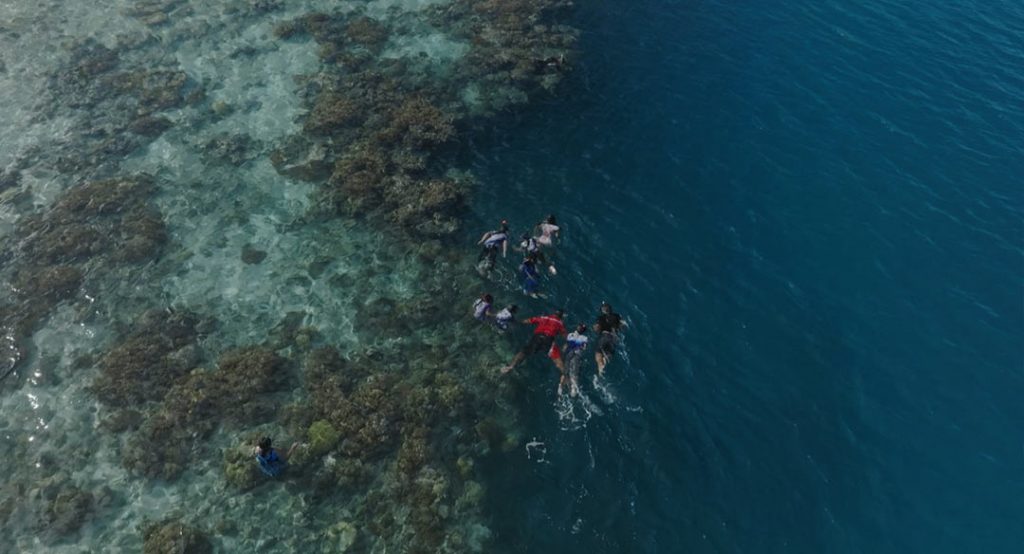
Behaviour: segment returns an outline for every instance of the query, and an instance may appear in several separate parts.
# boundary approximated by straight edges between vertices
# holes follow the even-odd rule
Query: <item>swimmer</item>
[[[473,317],[477,320],[483,322],[489,317],[492,317],[491,311],[491,307],[493,303],[493,298],[491,294],[485,293],[475,301],[472,307]]]
[[[531,324],[536,326],[530,340],[516,355],[511,363],[501,368],[501,374],[508,373],[528,356],[534,354],[544,352],[550,352],[556,337],[566,335],[566,329],[562,321],[564,313],[561,309],[550,315],[533,317],[522,322],[526,324]],[[553,362],[560,372],[564,372],[564,365],[560,357],[552,357]]]
[[[539,233],[536,239],[539,244],[543,246],[552,246],[554,239],[558,237],[560,229],[554,215],[549,215],[545,220],[537,225],[537,230]]]
[[[486,232],[477,243],[484,246],[478,258],[478,270],[482,276],[486,276],[487,272],[493,269],[499,248],[502,253],[502,258],[507,257],[507,252],[509,233],[508,223],[507,220],[502,220],[499,230]]]
[[[558,388],[559,397],[563,392],[563,387],[570,389],[570,394],[573,398],[579,394],[579,371],[583,358],[583,353],[588,346],[587,327],[583,322],[577,325],[576,330],[568,335],[562,353],[565,361],[566,371],[562,372]]]
[[[523,233],[520,238],[521,241],[518,249],[525,252],[527,255],[532,254],[536,256],[537,261],[541,264],[548,266],[548,272],[552,275],[556,275],[557,271],[552,261],[547,258],[541,249],[537,239],[531,236],[527,233]]]
[[[514,321],[515,314],[518,310],[518,308],[515,304],[511,304],[498,312],[495,316],[495,325],[500,332],[505,332]]]
[[[279,456],[277,452],[272,446],[272,440],[268,437],[263,437],[255,447],[253,452],[261,470],[265,474],[271,477],[278,477],[287,465],[287,458],[290,457],[299,444],[298,442],[294,443],[284,457]]]
[[[537,261],[536,255],[532,254],[528,254],[521,264],[519,268],[520,275],[522,279],[522,287],[524,294],[534,298],[542,296],[539,292],[540,284],[540,275],[536,267]]]
[[[605,367],[613,355],[618,341],[618,334],[622,327],[627,325],[620,315],[612,311],[611,306],[606,302],[602,302],[599,314],[593,328],[599,337],[595,356],[599,376],[603,377]]]

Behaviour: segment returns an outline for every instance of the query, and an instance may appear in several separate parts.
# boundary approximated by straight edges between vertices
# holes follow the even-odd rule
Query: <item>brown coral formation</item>
[[[565,0],[539,0],[485,1],[456,0],[426,9],[430,23],[469,45],[469,52],[440,72],[425,53],[419,60],[379,58],[390,33],[385,23],[357,13],[353,15],[314,13],[280,24],[274,31],[280,39],[308,33],[318,42],[326,70],[310,81],[317,85],[303,129],[320,146],[318,160],[335,160],[333,173],[326,182],[324,197],[338,211],[364,216],[413,237],[444,237],[457,231],[471,180],[453,177],[459,130],[471,126],[473,117],[493,114],[543,91],[553,90],[570,67],[578,32],[556,22],[571,3]],[[279,171],[288,175],[305,166],[301,159],[308,149],[277,150],[271,157]],[[302,178],[317,178],[301,169]]]
[[[151,206],[149,199],[157,187],[149,177],[133,177],[87,182],[67,189],[47,211],[26,216],[19,221],[16,229],[17,247],[5,252],[12,259],[4,267],[11,272],[6,275],[16,293],[9,303],[0,304],[0,329],[13,338],[15,355],[3,357],[16,363],[25,357],[27,338],[44,318],[61,302],[75,298],[79,289],[88,277],[102,275],[119,265],[140,263],[159,256],[167,239],[166,229],[158,211]],[[1,375],[7,368],[0,368]]]
[[[204,532],[193,526],[176,519],[168,519],[147,525],[142,531],[143,543],[142,553],[147,554],[208,554],[214,551],[209,539]]]
[[[200,442],[221,424],[232,426],[249,425],[270,419],[276,412],[276,405],[270,395],[279,390],[286,381],[285,360],[273,352],[261,347],[247,347],[229,350],[218,359],[216,370],[209,371],[197,370],[176,380],[166,392],[161,405],[149,411],[139,430],[130,437],[123,453],[123,461],[126,467],[148,477],[172,479],[180,475],[190,457],[204,446]]]

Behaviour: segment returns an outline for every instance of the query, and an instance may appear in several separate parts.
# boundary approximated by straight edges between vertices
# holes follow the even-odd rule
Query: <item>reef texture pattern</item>
[[[465,316],[466,291],[479,289],[472,252],[448,247],[458,237],[476,181],[459,160],[474,131],[493,118],[555,91],[572,69],[578,32],[565,24],[573,5],[565,0],[457,0],[310,2],[262,0],[101,2],[0,7],[0,90],[9,100],[0,129],[0,404],[8,470],[0,478],[0,530],[14,551],[80,552],[104,548],[151,553],[263,550],[295,552],[486,552],[491,539],[480,461],[493,452],[522,447],[514,406],[515,381],[499,381],[494,369],[511,354],[511,346]],[[284,473],[273,479],[260,472],[251,448],[262,436],[272,436],[281,455],[297,442]]]

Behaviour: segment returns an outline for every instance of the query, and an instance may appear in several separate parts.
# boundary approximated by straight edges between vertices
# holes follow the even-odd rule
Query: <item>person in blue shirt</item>
[[[265,474],[271,477],[278,477],[287,466],[286,460],[300,443],[296,442],[290,447],[288,452],[284,457],[280,456],[272,446],[272,441],[270,437],[263,437],[254,449],[256,459],[261,471]]]
[[[539,291],[540,283],[540,275],[537,266],[537,258],[535,254],[528,254],[520,266],[519,269],[522,280],[523,293],[537,299],[540,295]]]

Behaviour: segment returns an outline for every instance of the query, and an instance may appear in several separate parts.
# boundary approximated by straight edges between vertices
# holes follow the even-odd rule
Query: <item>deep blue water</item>
[[[567,95],[513,121],[504,121],[476,145],[475,171],[485,183],[476,200],[480,231],[506,216],[521,229],[552,211],[566,228],[550,305],[566,306],[570,320],[591,319],[598,302],[608,299],[630,322],[625,351],[608,369],[615,403],[594,400],[604,411],[579,430],[564,431],[553,406],[555,375],[544,359],[532,360],[520,373],[529,435],[547,444],[546,464],[514,451],[492,462],[497,539],[512,552],[1020,552],[1024,545],[1024,80],[1024,6],[1013,2],[643,1],[585,3],[578,8],[583,54]],[[496,285],[500,301],[514,296]]]

